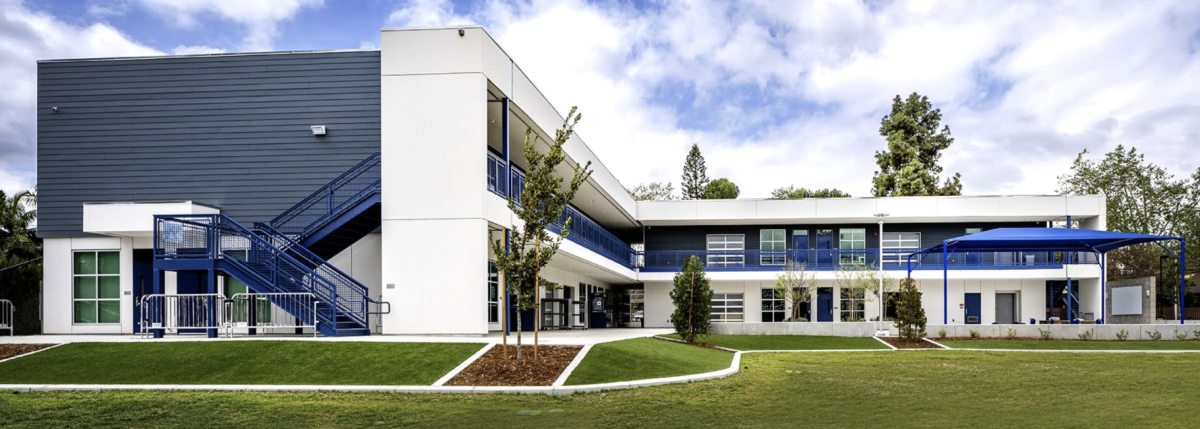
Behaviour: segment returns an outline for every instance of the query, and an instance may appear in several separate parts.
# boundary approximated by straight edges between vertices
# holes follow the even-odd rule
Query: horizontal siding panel
[[[38,114],[39,234],[46,237],[81,236],[83,202],[193,201],[218,206],[227,214],[244,223],[269,220],[380,148],[380,56],[378,51],[237,55],[122,60],[39,62]],[[308,129],[312,125],[327,125],[329,135],[315,138]]]

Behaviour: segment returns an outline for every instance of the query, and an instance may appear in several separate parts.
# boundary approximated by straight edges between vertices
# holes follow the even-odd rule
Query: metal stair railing
[[[323,186],[313,193],[279,215],[269,222],[273,227],[298,241],[302,241],[306,237],[322,227],[331,220],[348,210],[371,194],[381,192],[381,154],[376,152]]]
[[[361,299],[362,307],[356,308],[356,313],[375,314],[390,314],[391,307],[389,302],[380,301],[370,297],[369,288],[301,245],[285,234],[266,223],[256,223],[256,231],[261,233],[265,239],[297,260],[306,265],[331,282],[336,285],[340,296],[348,302],[355,302]],[[385,304],[388,310],[371,311],[369,306],[373,304],[382,308]],[[361,321],[365,322],[365,317]]]
[[[232,337],[234,329],[276,329],[285,328],[298,329],[311,328],[315,337],[318,331],[317,324],[321,322],[317,316],[320,302],[314,294],[303,292],[298,293],[241,293],[233,295],[226,303],[228,312],[226,320],[229,329],[228,336]]]
[[[15,325],[15,307],[11,301],[6,299],[0,299],[0,330],[8,330],[10,336],[13,336]]]
[[[351,319],[366,326],[365,319],[352,315],[352,310],[338,294],[338,289],[333,283],[260,236],[223,214],[206,215],[155,216],[155,258],[201,258],[219,259],[239,268],[246,274],[277,292],[285,293],[304,292],[312,293],[320,302],[333,304],[318,312],[322,322],[336,329],[336,314],[349,314]]]

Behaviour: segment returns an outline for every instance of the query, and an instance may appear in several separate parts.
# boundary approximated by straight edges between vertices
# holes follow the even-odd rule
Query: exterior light
[[[313,135],[316,136],[322,136],[326,135],[326,126],[322,125],[315,125],[310,127]]]

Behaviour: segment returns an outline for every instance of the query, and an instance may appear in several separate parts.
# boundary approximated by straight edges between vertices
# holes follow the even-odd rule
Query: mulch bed
[[[521,346],[523,360],[516,360],[517,347],[513,345],[507,347],[507,357],[504,346],[498,344],[445,384],[449,386],[550,386],[555,382],[582,348],[567,346],[538,346],[538,359],[534,359],[534,346]]]
[[[54,346],[56,344],[0,344],[0,360],[6,359],[39,350]]]
[[[897,337],[876,337],[899,349],[940,349],[941,347],[927,341],[909,342],[903,340]]]

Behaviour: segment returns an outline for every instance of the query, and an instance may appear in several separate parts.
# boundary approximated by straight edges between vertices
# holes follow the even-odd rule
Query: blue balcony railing
[[[636,257],[640,270],[644,272],[678,272],[689,255],[696,255],[705,263],[707,271],[781,271],[788,260],[804,263],[808,270],[825,271],[834,270],[845,264],[857,263],[877,268],[880,257],[878,249],[828,250],[793,250],[722,250],[718,251],[690,250],[648,251],[638,253]],[[1097,264],[1095,254],[1075,252],[958,252],[950,257],[946,265],[952,269],[1017,269],[1060,268],[1064,263],[1077,264]],[[907,255],[921,249],[884,249],[883,268],[887,270],[907,270]],[[941,253],[913,257],[913,269],[927,270],[942,268]]]
[[[568,217],[572,218],[567,239],[577,243],[625,267],[632,268],[635,260],[634,252],[629,244],[621,240],[582,212],[569,205],[555,224],[550,225],[547,229],[557,234],[562,234],[561,228]],[[518,208],[520,204],[520,196],[525,187],[525,173],[514,166],[511,170],[511,177],[507,177],[508,170],[499,155],[489,151],[487,161],[487,190],[507,199],[511,195]]]

